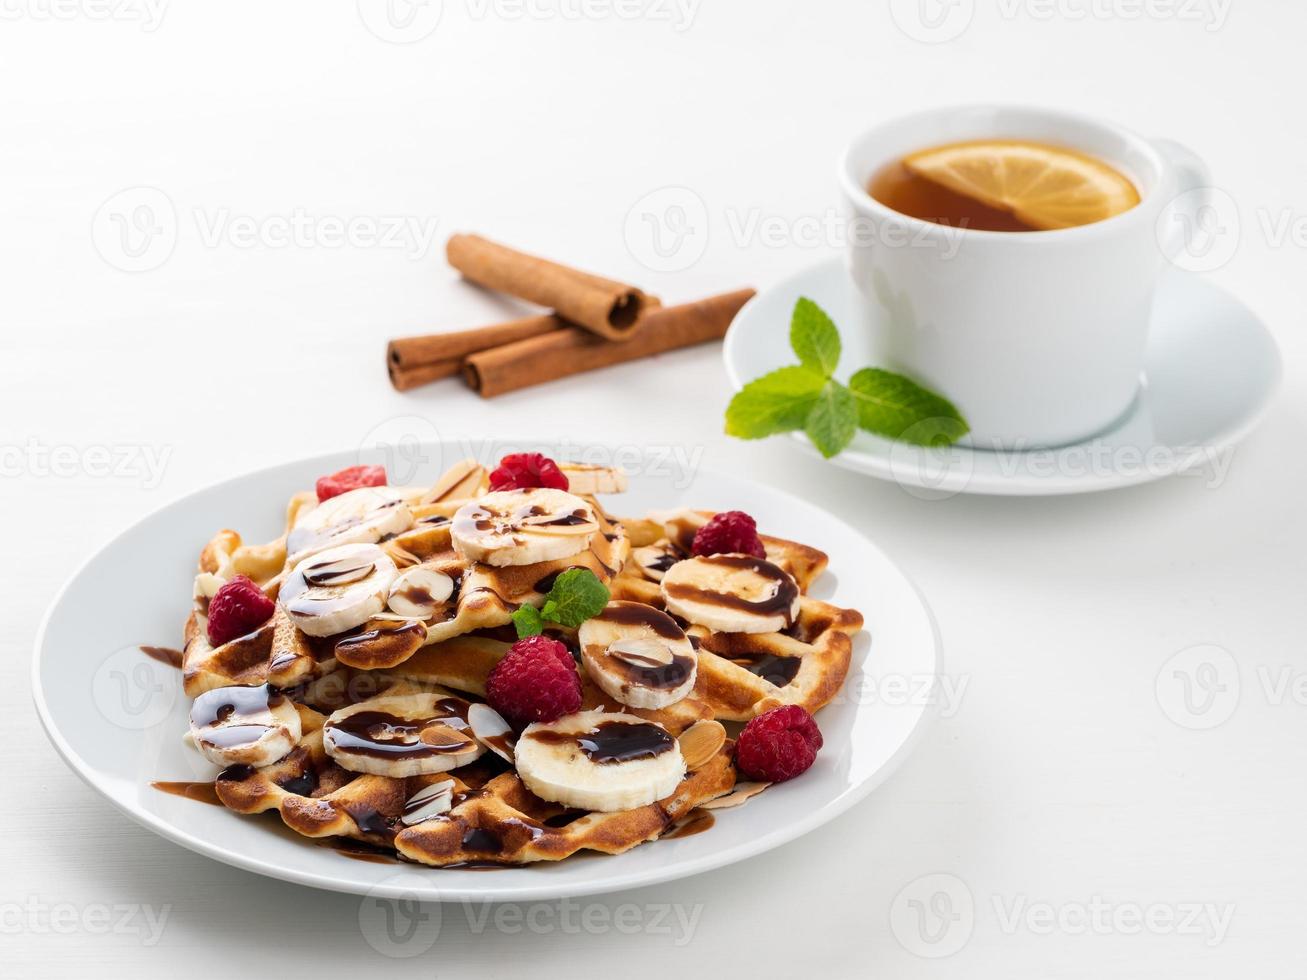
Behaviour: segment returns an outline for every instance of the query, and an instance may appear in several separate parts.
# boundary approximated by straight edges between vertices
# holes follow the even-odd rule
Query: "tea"
[[[874,199],[900,213],[935,223],[984,231],[1023,232],[1060,229],[1093,223],[1123,212],[1139,203],[1138,191],[1129,179],[1105,162],[1075,151],[1042,143],[994,140],[952,144],[916,152],[882,166],[871,178],[867,190]]]

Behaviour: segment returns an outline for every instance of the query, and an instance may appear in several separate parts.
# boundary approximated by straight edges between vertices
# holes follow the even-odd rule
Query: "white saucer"
[[[968,493],[1011,495],[1049,495],[1096,491],[1142,483],[1197,467],[1214,465],[1254,427],[1268,406],[1282,373],[1278,348],[1263,323],[1237,299],[1204,278],[1178,272],[1165,280],[1158,294],[1140,394],[1128,414],[1108,431],[1084,442],[1054,449],[995,451],[958,446],[926,450],[859,431],[850,446],[830,462],[843,467],[893,481],[923,497]],[[870,338],[854,334],[856,292],[840,259],[829,259],[758,294],[738,314],[724,342],[726,374],[736,390],[755,377],[796,360],[788,345],[789,320],[796,300],[803,295],[815,300],[839,324],[845,347],[838,374],[842,379],[872,362]],[[801,432],[793,435],[815,456],[816,450]]]

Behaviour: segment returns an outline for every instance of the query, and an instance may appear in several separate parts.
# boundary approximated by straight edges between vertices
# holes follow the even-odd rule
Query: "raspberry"
[[[691,549],[694,556],[705,556],[728,553],[738,553],[760,558],[766,558],[764,547],[757,533],[756,523],[750,515],[741,511],[729,511],[716,514],[695,533]]]
[[[369,486],[387,486],[387,476],[384,467],[378,466],[359,465],[346,468],[328,476],[320,477],[316,483],[317,498],[320,502],[354,489]]]
[[[535,722],[547,722],[579,710],[581,703],[581,686],[573,658],[564,644],[542,634],[518,640],[488,675],[487,684],[487,701],[509,721],[520,726]]]
[[[238,575],[221,586],[209,602],[208,611],[207,635],[212,646],[216,647],[255,630],[270,619],[275,609],[275,603],[265,595],[259,587],[246,576]]]
[[[539,453],[516,453],[502,457],[499,466],[489,475],[489,484],[492,491],[535,488],[551,488],[565,491],[569,489],[569,480],[559,469],[555,461]]]
[[[741,773],[754,780],[769,782],[781,782],[802,774],[812,765],[823,742],[822,735],[811,715],[802,706],[785,705],[768,710],[752,719],[740,733],[736,746],[736,764]]]

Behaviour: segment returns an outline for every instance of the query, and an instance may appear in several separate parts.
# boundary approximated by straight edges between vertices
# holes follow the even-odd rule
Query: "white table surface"
[[[1121,1],[944,5],[935,44],[909,37],[915,3],[624,2],[448,0],[432,33],[408,45],[379,40],[353,2],[166,4],[156,25],[130,0],[14,0],[0,24],[0,267],[0,421],[6,546],[0,572],[0,709],[7,819],[0,843],[0,972],[13,977],[287,975],[345,976],[672,975],[985,976],[1301,976],[1307,841],[1303,476],[1307,430],[1303,332],[1307,131],[1300,116],[1303,4],[1268,0],[1158,4]],[[966,687],[957,711],[937,722],[898,774],[840,821],[763,858],[686,881],[579,903],[494,912],[446,907],[438,943],[413,958],[388,958],[364,940],[358,899],[280,884],[190,854],[131,823],[74,778],[47,743],[31,708],[28,673],[37,621],[73,565],[134,520],[191,489],[286,458],[354,446],[381,424],[680,446],[813,499],[873,535],[923,589],[942,629],[949,676]],[[727,390],[717,350],[700,348],[483,403],[453,381],[401,396],[387,386],[380,360],[388,336],[492,322],[511,309],[457,282],[437,247],[452,230],[474,230],[684,299],[747,284],[763,286],[838,249],[803,232],[835,207],[834,156],[856,129],[888,115],[957,100],[1030,100],[1097,113],[1188,144],[1206,158],[1242,222],[1238,248],[1213,275],[1265,317],[1286,353],[1286,384],[1265,424],[1238,450],[1224,480],[1190,477],[1079,499],[916,498],[895,487],[815,463],[783,439],[744,445],[720,435]],[[688,187],[708,215],[703,254],[686,269],[653,271],[623,221],[646,193]],[[1156,679],[1170,657],[1199,643],[1224,647],[1239,681],[1203,719],[1229,717],[1208,731],[1177,724],[1174,691],[1158,702]],[[176,246],[159,267],[129,274],[111,236],[118,192],[143,185],[168,196]],[[331,245],[329,222],[400,216],[434,231],[437,248]],[[167,456],[161,474],[102,475],[96,446]],[[298,212],[317,229],[304,245],[278,245],[276,220]],[[263,243],[241,240],[240,219],[252,219]],[[914,928],[923,900],[928,942]]]

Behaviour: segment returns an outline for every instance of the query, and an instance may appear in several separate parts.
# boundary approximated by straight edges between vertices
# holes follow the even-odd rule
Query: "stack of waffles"
[[[846,677],[861,616],[808,595],[827,563],[825,554],[801,543],[760,535],[764,555],[693,555],[696,533],[714,514],[684,510],[625,520],[612,516],[598,498],[626,490],[626,476],[611,469],[560,464],[568,488],[491,489],[488,469],[469,459],[453,467],[431,487],[360,486],[321,500],[310,491],[290,499],[284,534],[268,544],[247,545],[230,529],[215,534],[201,553],[185,635],[183,685],[192,702],[188,743],[223,770],[214,785],[222,804],[240,813],[276,812],[287,826],[308,838],[346,840],[434,866],[554,861],[584,850],[617,853],[665,835],[701,810],[736,805],[766,787],[737,773],[732,732],[760,714],[790,704],[815,714],[835,696]],[[511,723],[487,701],[487,679],[516,641],[515,612],[543,607],[560,575],[584,568],[607,589],[609,603],[576,626],[547,621],[545,631],[573,654],[581,691],[580,709],[543,724]],[[235,580],[250,580],[271,603],[267,621],[235,637],[213,635],[209,603]]]

